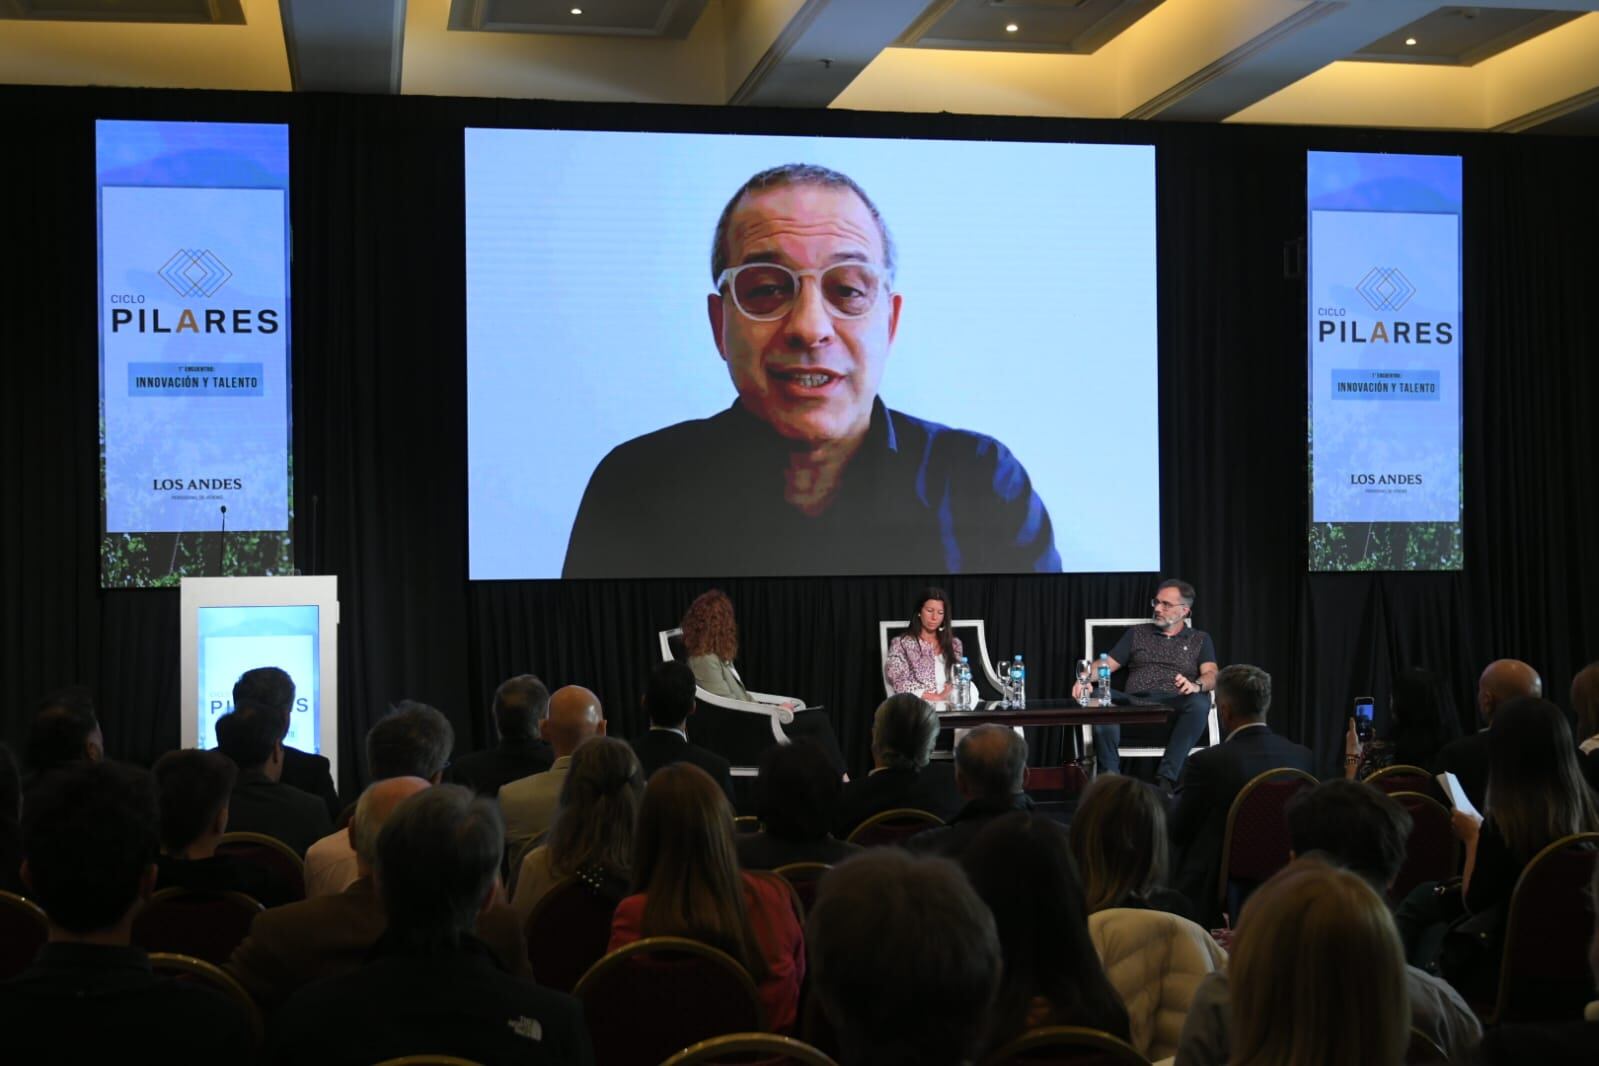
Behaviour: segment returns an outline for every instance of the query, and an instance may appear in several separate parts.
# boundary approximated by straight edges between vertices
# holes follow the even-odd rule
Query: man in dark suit
[[[281,716],[282,732],[279,738],[280,744],[288,736],[293,713],[310,714],[309,705],[297,708],[295,684],[289,674],[278,667],[263,667],[246,671],[236,682],[232,692],[234,709],[246,704],[275,711]],[[326,757],[283,744],[283,765],[280,779],[282,783],[314,795],[322,800],[328,811],[330,819],[337,820],[342,812],[341,803],[331,775],[331,764]]]
[[[1313,756],[1309,749],[1272,733],[1264,720],[1271,701],[1271,679],[1268,673],[1254,666],[1233,665],[1218,672],[1215,690],[1219,723],[1225,738],[1222,744],[1195,753],[1188,761],[1175,796],[1170,832],[1174,848],[1181,856],[1173,886],[1195,904],[1205,923],[1215,924],[1220,916],[1217,895],[1223,839],[1230,806],[1245,784],[1257,775],[1271,769],[1290,768],[1311,772]]]
[[[246,702],[218,719],[216,726],[218,749],[238,766],[239,772],[229,803],[229,824],[234,831],[261,833],[278,838],[303,856],[312,843],[332,830],[331,820],[322,799],[281,782],[283,758],[281,715],[275,711]]]
[[[1447,771],[1455,774],[1473,804],[1480,811],[1485,809],[1490,744],[1489,731],[1493,716],[1499,706],[1518,698],[1542,698],[1542,682],[1538,672],[1525,662],[1512,659],[1502,659],[1490,663],[1479,678],[1477,704],[1483,726],[1479,732],[1454,740],[1439,751],[1430,769],[1436,774]]]
[[[873,815],[896,808],[914,808],[928,811],[947,821],[959,811],[962,801],[955,787],[952,763],[929,764],[939,727],[935,710],[913,692],[893,695],[878,706],[874,715],[871,746],[874,768],[867,776],[850,781],[844,789],[835,823],[835,835],[842,839]]]
[[[1024,790],[1027,749],[1025,741],[1012,727],[985,723],[967,732],[956,746],[955,780],[958,791],[966,802],[948,825],[925,830],[910,838],[908,847],[915,852],[943,855],[958,861],[968,846],[989,823],[1014,811],[1032,809],[1033,803]]]
[[[695,710],[695,678],[687,664],[676,660],[658,665],[651,673],[644,701],[652,725],[647,733],[630,742],[647,777],[662,766],[679,762],[687,762],[700,768],[710,775],[731,798],[731,765],[727,759],[689,742],[686,730],[687,719]]]
[[[200,985],[156,977],[144,949],[130,946],[134,915],[154,889],[158,838],[155,788],[147,772],[115,764],[86,762],[45,775],[28,797],[22,829],[23,877],[28,895],[43,907],[49,920],[49,940],[19,977],[0,985],[0,1058],[9,1063],[111,1062],[136,1060],[146,1053],[175,1064],[253,1061],[253,1039],[243,1011],[233,1002]]]
[[[226,967],[265,1011],[273,1011],[301,987],[320,979],[351,972],[362,965],[387,928],[387,919],[373,879],[380,833],[393,811],[405,800],[431,787],[428,781],[414,777],[393,777],[374,783],[363,792],[347,831],[356,852],[358,879],[341,893],[315,897],[262,912],[252,922],[249,935],[235,950]],[[507,972],[524,975],[530,973],[525,943],[516,914],[504,905],[489,907],[477,921],[477,934]]]
[[[504,828],[495,804],[458,785],[440,785],[409,797],[393,811],[378,839],[376,877],[388,923],[366,966],[299,990],[275,1017],[269,1048],[271,1061],[310,1066],[355,1066],[414,1053],[419,1049],[485,1063],[585,1065],[593,1058],[578,1001],[505,972],[473,931],[478,914],[497,903]]]
[[[538,736],[539,724],[547,717],[550,694],[543,682],[533,674],[524,674],[507,679],[496,689],[491,710],[498,738],[498,746],[457,758],[449,769],[450,781],[472,788],[479,795],[496,797],[501,786],[511,781],[549,770],[555,758],[551,745]]]

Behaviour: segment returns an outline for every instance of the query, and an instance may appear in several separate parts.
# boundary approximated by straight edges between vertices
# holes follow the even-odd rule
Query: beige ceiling
[[[40,19],[41,0],[0,0],[0,83],[137,86],[285,91],[342,89],[434,95],[685,103],[791,105],[877,110],[1520,131],[1548,123],[1564,132],[1599,132],[1599,0],[1503,0],[1469,7],[1418,0],[569,0],[243,0],[243,25]],[[1452,52],[1422,61],[1353,59],[1380,42],[1388,52],[1408,34],[1421,35],[1417,53]],[[628,18],[626,32],[599,31],[569,10],[587,5],[589,20]],[[1013,43],[993,44],[1008,22],[1019,26]],[[132,0],[101,0],[104,9],[126,13]],[[516,17],[538,23],[541,32],[514,32]],[[966,42],[948,37],[951,26],[973,37]]]

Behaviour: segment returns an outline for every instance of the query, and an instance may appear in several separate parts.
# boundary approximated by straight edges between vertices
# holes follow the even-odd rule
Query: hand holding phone
[[[1354,704],[1354,720],[1356,736],[1362,745],[1370,742],[1374,732],[1374,699],[1370,696],[1358,696]]]

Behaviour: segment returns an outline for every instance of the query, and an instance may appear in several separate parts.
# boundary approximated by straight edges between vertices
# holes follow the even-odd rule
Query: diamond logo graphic
[[[1414,296],[1417,290],[1397,268],[1374,267],[1354,288],[1364,298],[1374,311],[1398,311]]]
[[[194,249],[179,249],[157,272],[180,297],[204,296],[210,298],[234,275],[210,250]]]

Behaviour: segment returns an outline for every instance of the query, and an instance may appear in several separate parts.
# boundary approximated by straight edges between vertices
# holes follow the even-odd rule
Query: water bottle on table
[[[1025,707],[1025,668],[1022,654],[1015,654],[1010,669],[1010,673],[1012,685],[1012,703],[1014,707],[1020,709]]]
[[[1103,707],[1109,707],[1112,703],[1110,688],[1111,669],[1109,664],[1108,653],[1102,653],[1099,659],[1097,670],[1097,682],[1094,695],[1094,704]]]
[[[962,710],[969,709],[972,705],[972,676],[968,657],[963,655],[957,667],[957,683],[955,689],[955,708]]]

